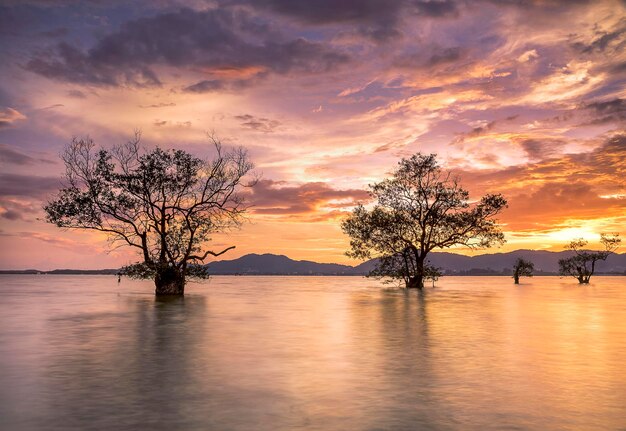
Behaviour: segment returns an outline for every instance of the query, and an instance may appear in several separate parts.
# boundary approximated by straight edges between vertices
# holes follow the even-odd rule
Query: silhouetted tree
[[[403,282],[406,286],[410,281],[410,273],[406,269],[407,264],[410,265],[412,251],[408,248],[401,252],[386,256],[379,257],[376,267],[367,276],[372,277],[386,279],[390,282],[398,281]],[[424,281],[429,279],[435,282],[443,275],[439,268],[432,266],[427,261],[424,265]]]
[[[141,262],[125,267],[121,272],[129,277],[154,279],[157,295],[182,295],[187,277],[208,278],[202,263],[207,256],[218,256],[235,247],[231,246],[217,252],[202,249],[212,234],[240,226],[246,207],[242,195],[237,191],[247,185],[244,179],[253,167],[244,148],[225,151],[219,141],[211,137],[216,153],[215,159],[209,161],[198,158],[182,150],[163,150],[158,148],[148,151],[140,146],[140,134],[136,133],[133,140],[112,149],[96,149],[92,139],[74,139],[62,155],[66,170],[66,184],[55,198],[44,207],[47,221],[63,228],[87,229],[107,233],[113,245],[126,245],[137,249],[142,255]]]
[[[432,281],[432,285],[434,288],[436,282],[439,278],[443,276],[443,271],[442,273],[441,268],[436,267],[427,263],[424,267],[424,280],[430,280]]]
[[[513,276],[515,284],[519,284],[519,278],[522,276],[533,277],[534,265],[533,263],[522,258],[518,258],[515,263],[513,269]]]
[[[572,257],[559,260],[559,274],[565,276],[571,276],[577,279],[580,284],[588,284],[595,271],[596,262],[606,260],[610,254],[618,248],[621,241],[618,234],[607,235],[602,233],[600,243],[605,247],[605,250],[595,251],[583,250],[588,242],[581,238],[571,241],[565,248],[571,250],[575,253]]]
[[[469,193],[460,187],[457,179],[440,168],[434,154],[426,155],[419,153],[401,161],[391,177],[371,186],[370,194],[377,201],[371,210],[361,205],[357,206],[349,217],[342,222],[342,230],[351,237],[351,250],[347,252],[348,256],[363,259],[378,257],[380,261],[370,275],[403,280],[407,288],[423,289],[423,282],[427,273],[426,258],[429,252],[435,249],[461,245],[472,248],[485,247],[504,242],[504,237],[494,218],[507,204],[503,196],[488,194],[475,204],[469,204]]]

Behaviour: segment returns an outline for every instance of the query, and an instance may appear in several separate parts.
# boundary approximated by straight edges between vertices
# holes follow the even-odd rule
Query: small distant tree
[[[422,289],[424,280],[427,275],[427,256],[432,250],[461,245],[472,248],[481,248],[504,242],[504,237],[494,217],[507,205],[504,197],[498,194],[490,194],[473,204],[469,204],[469,193],[461,187],[451,173],[443,171],[437,162],[435,154],[425,155],[419,153],[409,158],[401,160],[390,178],[370,186],[370,194],[377,201],[371,210],[359,205],[342,223],[341,228],[350,238],[351,249],[347,252],[348,256],[363,259],[378,257],[378,264],[370,275],[402,280],[408,288]]]
[[[62,155],[66,170],[66,184],[55,198],[44,207],[47,221],[60,227],[93,230],[106,233],[114,246],[125,245],[137,249],[142,257],[141,262],[122,268],[122,274],[135,278],[150,278],[154,280],[156,295],[183,295],[186,278],[208,278],[207,273],[202,263],[209,255],[218,256],[235,247],[231,246],[219,251],[203,250],[212,234],[239,226],[246,209],[243,197],[239,192],[240,188],[251,184],[244,180],[253,167],[245,150],[241,148],[225,151],[219,141],[211,137],[216,154],[212,160],[200,159],[182,150],[163,150],[158,148],[148,151],[140,146],[140,134],[136,133],[133,140],[112,149],[97,149],[92,139],[74,139]]]
[[[426,264],[424,270],[424,279],[426,280],[430,280],[432,281],[432,285],[434,288],[436,282],[439,278],[443,276],[443,272],[442,272],[441,268],[439,268],[429,264]]]
[[[587,241],[581,238],[571,241],[565,248],[575,252],[573,256],[559,260],[559,274],[563,276],[571,276],[577,279],[580,284],[588,284],[592,275],[594,274],[597,262],[606,260],[610,254],[618,248],[621,241],[618,234],[607,235],[602,233],[600,242],[604,246],[604,250],[598,251],[583,250],[588,243]]]
[[[518,258],[515,263],[513,269],[513,276],[515,284],[519,284],[519,278],[522,276],[533,277],[534,265],[533,263],[522,258]]]

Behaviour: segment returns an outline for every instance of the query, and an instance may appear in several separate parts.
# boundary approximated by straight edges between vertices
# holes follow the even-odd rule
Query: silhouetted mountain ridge
[[[206,265],[209,274],[216,275],[365,275],[373,269],[376,263],[375,259],[353,266],[333,263],[321,263],[305,260],[294,260],[284,255],[266,254],[248,254],[236,259],[216,261]],[[554,275],[558,273],[558,260],[573,255],[572,251],[553,252],[540,250],[518,250],[511,252],[468,256],[446,252],[429,253],[429,263],[442,269],[446,275],[509,275],[516,259],[521,257],[534,263],[536,275]],[[57,269],[50,271],[41,271],[34,269],[25,270],[0,270],[0,274],[39,274],[80,275],[117,274],[118,269],[80,270],[70,269]],[[596,266],[596,273],[626,274],[626,253],[611,254],[606,261],[600,261]]]
[[[236,259],[217,261],[208,264],[207,268],[210,274],[221,275],[241,274],[246,275],[365,275],[373,268],[376,263],[375,259],[353,266],[330,263],[320,263],[304,260],[293,260],[284,255],[266,254],[249,254]],[[468,256],[446,252],[436,252],[429,254],[429,260],[431,264],[442,269],[448,274],[490,274],[500,273],[508,274],[516,259],[521,257],[534,263],[537,274],[546,273],[556,274],[558,270],[558,260],[573,255],[571,251],[554,252],[538,250],[518,250],[511,252]],[[626,273],[626,253],[610,255],[606,261],[598,263],[596,269],[598,273],[606,272],[621,273]]]
[[[354,271],[354,267],[346,265],[330,263],[320,263],[304,260],[293,260],[284,255],[266,254],[249,254],[233,260],[225,260],[213,262],[207,265],[208,272],[211,274],[223,274],[268,275],[276,274],[283,275],[355,275]]]

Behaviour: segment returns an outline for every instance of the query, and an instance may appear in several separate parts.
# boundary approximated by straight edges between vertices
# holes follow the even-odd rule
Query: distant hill
[[[377,260],[371,260],[355,266],[346,265],[293,260],[283,255],[265,254],[248,254],[237,259],[217,261],[207,265],[208,273],[218,275],[231,275],[235,274],[248,275],[365,275],[374,268]],[[444,270],[447,274],[470,275],[486,275],[509,274],[516,259],[520,257],[533,262],[535,266],[536,274],[556,274],[558,270],[558,260],[573,255],[571,251],[556,252],[527,250],[518,250],[513,252],[468,256],[444,252],[432,253],[428,256],[431,264]],[[626,254],[612,254],[605,262],[598,262],[597,273],[613,273],[626,274]]]
[[[304,260],[293,260],[284,255],[266,254],[249,254],[236,259],[211,262],[206,265],[209,274],[218,275],[367,275],[374,267],[377,260],[371,260],[354,266],[330,263],[320,263]],[[442,269],[446,275],[509,275],[516,259],[520,257],[535,263],[535,275],[554,275],[558,273],[558,260],[573,255],[572,251],[553,252],[537,250],[518,250],[513,252],[466,256],[447,252],[429,253],[429,260],[431,264]],[[610,255],[607,260],[598,262],[595,273],[608,273],[626,275],[626,253]],[[59,269],[51,271],[41,271],[34,269],[26,270],[0,270],[0,274],[116,274],[118,269],[86,270]]]
[[[327,263],[318,263],[304,260],[300,261],[291,259],[283,255],[265,254],[248,254],[237,259],[212,262],[207,265],[207,269],[210,274],[229,275],[237,274],[248,275],[355,275],[354,267],[346,265]]]
[[[466,256],[450,253],[443,252],[430,254],[429,259],[432,265],[442,268],[450,273],[455,273],[467,271],[474,269],[491,270],[501,272],[511,269],[517,258],[523,258],[530,261],[534,264],[536,273],[558,273],[558,260],[569,257],[573,255],[572,251],[553,252],[540,250],[518,250],[508,253],[503,253],[487,254],[475,256]],[[599,273],[605,272],[622,273],[626,272],[626,253],[622,254],[613,254],[608,257],[606,261],[599,261],[595,270]]]

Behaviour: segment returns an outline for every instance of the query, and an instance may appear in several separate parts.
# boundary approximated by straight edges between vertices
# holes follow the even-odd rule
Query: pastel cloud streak
[[[147,144],[183,148],[201,156],[211,156],[205,133],[215,132],[225,143],[246,145],[263,178],[251,193],[250,223],[240,232],[215,237],[216,242],[236,241],[238,247],[231,257],[248,252],[274,252],[312,260],[346,262],[347,241],[337,223],[357,201],[367,201],[366,185],[383,178],[401,157],[418,152],[437,152],[444,166],[457,172],[474,197],[487,192],[504,192],[511,207],[501,216],[509,241],[503,249],[542,248],[559,250],[572,234],[586,235],[593,240],[602,231],[624,231],[626,208],[625,166],[626,154],[626,7],[621,1],[481,1],[369,0],[365,1],[247,0],[133,2],[55,1],[6,2],[0,9],[0,75],[0,164],[0,240],[3,250],[0,267],[104,267],[126,263],[133,257],[120,250],[103,256],[107,246],[102,237],[58,230],[41,222],[41,205],[59,185],[63,169],[57,155],[72,136],[89,135],[104,146],[123,142],[139,127]],[[85,250],[79,257],[71,246]]]

